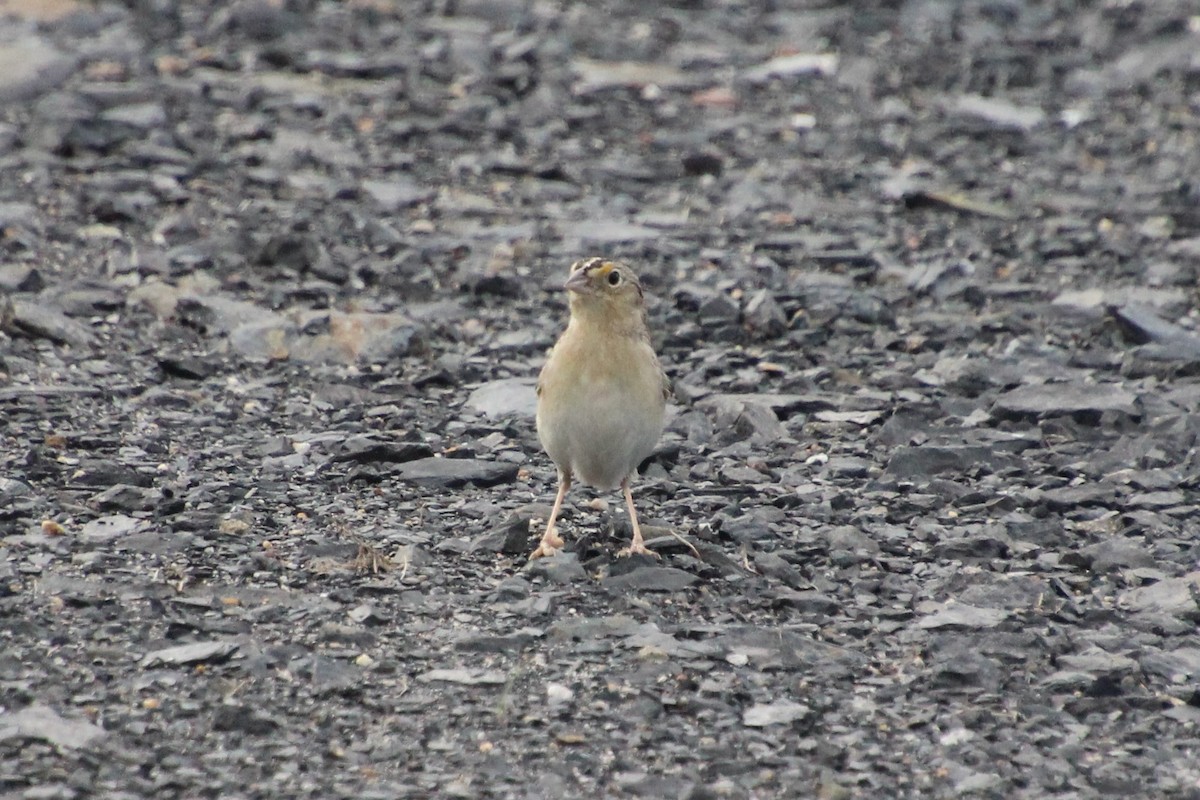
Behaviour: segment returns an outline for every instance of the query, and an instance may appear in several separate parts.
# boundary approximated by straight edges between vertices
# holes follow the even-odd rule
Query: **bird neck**
[[[570,300],[571,319],[568,325],[608,335],[645,336],[646,332],[644,309],[640,304],[627,304],[610,302],[606,299],[589,298],[572,296]]]

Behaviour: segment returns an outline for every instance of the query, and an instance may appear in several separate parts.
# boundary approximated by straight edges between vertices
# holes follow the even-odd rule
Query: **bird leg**
[[[630,546],[619,551],[616,556],[623,557],[638,554],[649,555],[659,559],[660,555],[646,548],[640,528],[632,496],[629,478],[625,477],[621,484],[629,513],[633,531],[633,536]]]
[[[564,542],[557,532],[555,526],[564,498],[571,484],[571,476],[560,472],[559,477],[559,487],[545,531],[538,548],[529,556],[529,560],[554,555],[564,546]]]

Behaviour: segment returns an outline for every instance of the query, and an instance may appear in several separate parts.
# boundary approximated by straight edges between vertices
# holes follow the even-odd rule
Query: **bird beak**
[[[589,284],[588,277],[584,268],[580,268],[571,273],[568,279],[564,285],[564,289],[580,293],[585,293],[590,289]]]

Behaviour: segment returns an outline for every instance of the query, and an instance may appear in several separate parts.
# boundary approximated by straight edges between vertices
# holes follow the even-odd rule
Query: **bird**
[[[565,544],[555,528],[563,501],[575,480],[601,490],[622,489],[633,531],[632,542],[616,555],[658,555],[645,546],[631,491],[631,482],[640,463],[652,453],[662,433],[670,385],[652,345],[646,319],[644,290],[635,272],[627,264],[593,256],[574,263],[564,287],[569,297],[569,321],[548,356],[537,381],[536,428],[541,444],[558,470],[558,490],[542,539],[529,559],[555,555]]]

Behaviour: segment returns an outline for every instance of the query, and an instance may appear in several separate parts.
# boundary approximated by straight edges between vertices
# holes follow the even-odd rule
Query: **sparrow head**
[[[596,257],[576,261],[572,266],[570,275],[564,286],[569,293],[572,312],[606,309],[610,312],[634,310],[640,314],[643,303],[643,291],[637,275],[625,264]]]

